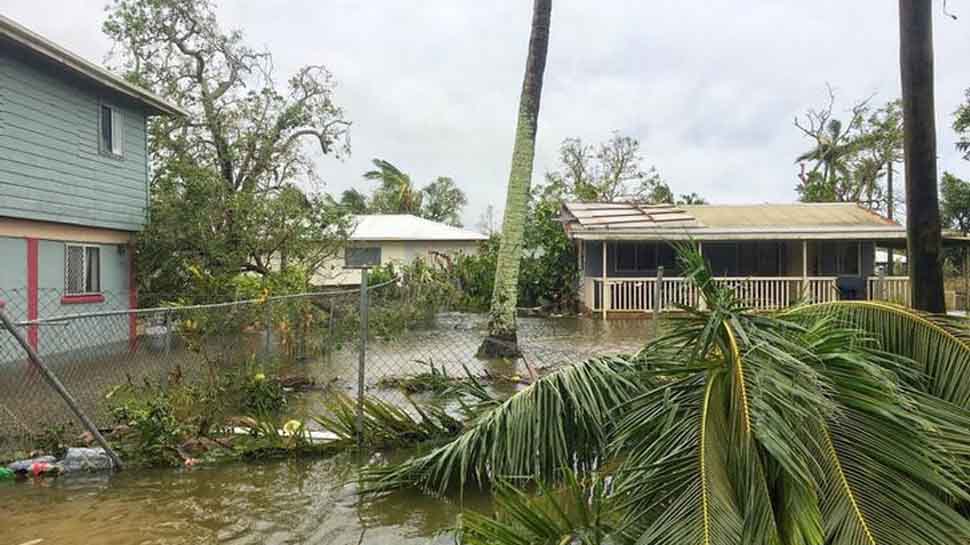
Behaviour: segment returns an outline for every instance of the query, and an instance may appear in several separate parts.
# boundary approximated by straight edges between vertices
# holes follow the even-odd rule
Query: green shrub
[[[118,423],[126,426],[130,429],[125,435],[122,448],[126,456],[149,465],[178,465],[181,460],[178,450],[178,446],[186,432],[184,427],[175,416],[169,397],[163,393],[152,396],[139,395],[137,389],[127,388],[123,390],[116,390],[112,395],[117,397],[111,410],[112,415]]]
[[[240,380],[239,394],[240,392],[239,407],[248,414],[259,415],[277,414],[286,404],[285,393],[279,379],[275,377],[268,377],[264,372],[257,372]]]

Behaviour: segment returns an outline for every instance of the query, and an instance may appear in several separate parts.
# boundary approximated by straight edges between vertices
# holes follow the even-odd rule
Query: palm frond
[[[871,301],[841,301],[799,307],[788,312],[790,316],[830,316],[840,320],[845,325],[863,330],[874,337],[884,351],[915,361],[926,392],[954,404],[970,409],[970,345],[966,331],[948,319],[924,314],[890,303]]]
[[[482,415],[461,436],[423,456],[409,460],[400,465],[370,468],[363,474],[369,489],[376,491],[407,487],[418,487],[442,495],[450,485],[464,486],[468,481],[484,485],[498,479],[555,479],[565,469],[590,470],[604,461],[616,411],[638,391],[636,368],[629,360],[617,357],[593,359],[561,369],[540,379]]]
[[[628,542],[616,529],[617,516],[613,509],[606,479],[596,474],[581,478],[571,471],[565,471],[561,487],[552,488],[542,483],[538,483],[538,492],[534,497],[512,483],[501,481],[494,488],[497,514],[493,517],[469,512],[463,516],[458,531],[458,542],[464,545],[537,545],[543,544],[612,545]]]
[[[413,413],[379,398],[368,396],[363,401],[363,442],[371,447],[398,447],[417,444],[452,437],[461,431],[462,425],[441,408],[433,405],[422,407],[416,403],[410,402]],[[328,396],[325,406],[328,412],[313,418],[322,428],[336,435],[338,443],[355,444],[357,439],[357,402],[342,392],[335,392],[332,396]]]

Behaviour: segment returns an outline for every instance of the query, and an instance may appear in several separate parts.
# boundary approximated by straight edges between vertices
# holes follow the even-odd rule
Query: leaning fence
[[[397,404],[408,404],[423,392],[420,377],[472,377],[486,382],[501,376],[504,386],[512,388],[544,370],[606,352],[632,351],[643,342],[642,330],[634,324],[609,324],[571,319],[523,319],[520,323],[521,358],[510,360],[483,360],[475,356],[486,326],[484,317],[437,305],[393,281],[369,289],[363,306],[359,289],[335,290],[192,305],[174,305],[135,309],[126,308],[132,299],[125,293],[104,294],[80,304],[54,291],[30,294],[21,289],[0,289],[1,311],[8,315],[44,362],[99,428],[113,425],[107,398],[117,386],[130,383],[163,389],[175,382],[204,382],[225,371],[242,366],[272,366],[283,376],[310,387],[298,406],[307,414],[320,410],[329,395],[339,391],[351,396],[372,395]],[[46,430],[64,428],[80,431],[75,418],[8,331],[0,329],[0,453],[21,447]],[[368,324],[366,336],[360,329],[365,320]]]

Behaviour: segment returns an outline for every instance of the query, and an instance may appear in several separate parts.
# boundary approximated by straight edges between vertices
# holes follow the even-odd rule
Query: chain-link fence
[[[106,398],[118,385],[131,384],[163,388],[172,383],[212,381],[223,372],[243,366],[272,366],[286,385],[299,384],[303,391],[293,407],[307,417],[324,410],[328,396],[338,391],[356,397],[362,350],[365,393],[403,406],[432,395],[452,382],[470,377],[498,388],[515,389],[554,367],[608,352],[631,352],[642,344],[649,327],[641,322],[608,323],[574,318],[521,318],[519,325],[519,340],[523,357],[509,360],[484,360],[475,356],[487,328],[485,315],[449,310],[393,280],[368,290],[367,304],[362,307],[360,290],[353,289],[270,297],[253,300],[131,310],[129,293],[102,294],[89,300],[69,301],[53,290],[28,297],[27,289],[0,290],[1,309],[15,322],[49,368],[74,396],[83,411],[100,427],[111,427],[112,421]],[[79,430],[62,400],[45,382],[11,334],[0,329],[0,453],[23,444],[42,430],[66,426]],[[368,325],[366,339],[361,338],[361,321],[366,314]]]

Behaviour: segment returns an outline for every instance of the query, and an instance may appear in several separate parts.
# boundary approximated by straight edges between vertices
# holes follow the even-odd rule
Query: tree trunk
[[[942,266],[942,237],[937,185],[932,28],[932,2],[925,0],[899,0],[900,39],[900,56],[904,126],[904,144],[908,259],[911,295],[914,308],[935,313],[945,313],[945,305]]]
[[[519,268],[522,251],[524,229],[533,168],[538,114],[549,39],[552,0],[534,0],[533,14],[526,69],[521,94],[503,226],[490,313],[488,335],[479,349],[479,355],[483,357],[513,357],[519,354],[516,331],[516,314]]]

